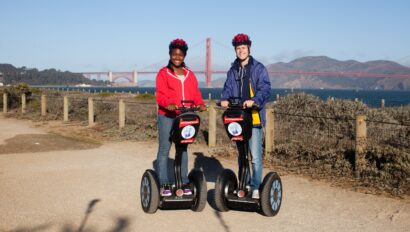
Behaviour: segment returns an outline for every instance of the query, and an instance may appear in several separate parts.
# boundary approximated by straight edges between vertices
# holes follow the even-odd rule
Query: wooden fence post
[[[354,167],[355,173],[355,177],[358,178],[360,177],[360,174],[364,167],[365,163],[364,154],[366,147],[366,139],[367,135],[366,122],[366,116],[362,115],[358,115],[357,117],[356,115],[356,129],[355,150],[355,169]]]
[[[23,115],[26,111],[26,95],[24,92],[21,96],[21,111]]]
[[[119,102],[119,128],[121,129],[125,127],[125,104],[123,99],[120,99]]]
[[[89,126],[94,126],[94,112],[93,99],[94,98],[90,97],[88,99],[88,116]]]
[[[63,103],[64,103],[63,106],[64,104],[63,113],[63,120],[64,122],[68,122],[68,106],[69,108],[68,101],[68,96],[64,96]]]
[[[41,116],[46,116],[46,97],[43,93],[41,96]]]
[[[214,100],[210,100],[209,102],[209,106],[208,111],[209,111],[208,130],[208,147],[215,147],[216,145],[216,117],[217,113],[215,108],[216,106],[216,104]]]
[[[272,107],[268,107],[266,110],[266,115],[265,142],[265,156],[266,158],[268,154],[273,151],[274,145],[274,110]]]
[[[8,97],[7,93],[3,93],[3,113],[7,113],[8,109]]]

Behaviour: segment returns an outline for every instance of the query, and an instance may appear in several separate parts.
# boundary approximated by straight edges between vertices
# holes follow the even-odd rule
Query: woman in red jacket
[[[156,78],[156,98],[158,106],[158,128],[159,146],[157,156],[157,170],[161,187],[160,192],[161,196],[171,196],[172,194],[169,184],[168,171],[168,158],[171,145],[170,134],[174,117],[180,113],[176,110],[182,106],[181,100],[193,100],[195,105],[199,106],[201,110],[206,110],[198,87],[198,83],[195,74],[187,68],[184,62],[188,48],[186,42],[181,39],[174,39],[169,46],[169,51],[170,59],[168,65],[160,69]],[[187,176],[188,164],[187,152],[183,152],[182,157],[181,169],[183,183],[187,184],[189,181]],[[193,195],[188,185],[184,190],[184,195]]]

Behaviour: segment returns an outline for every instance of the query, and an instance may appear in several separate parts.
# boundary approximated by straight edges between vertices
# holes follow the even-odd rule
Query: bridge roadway
[[[410,227],[410,204],[408,200],[400,200],[354,192],[350,190],[333,187],[328,183],[312,181],[300,176],[288,175],[283,176],[284,198],[281,210],[276,217],[268,218],[255,213],[234,211],[223,213],[217,212],[208,204],[203,212],[195,213],[189,210],[169,211],[159,211],[151,216],[142,212],[139,200],[139,186],[140,178],[145,169],[152,167],[152,162],[156,154],[157,144],[152,142],[111,142],[100,145],[67,139],[55,134],[46,133],[50,126],[38,123],[7,118],[0,116],[0,231],[133,231],[299,231],[407,231]],[[195,145],[189,151],[199,152],[203,155],[190,155],[190,168],[194,162],[205,169],[208,180],[209,193],[212,193],[215,179],[215,170],[225,167],[234,168],[235,161],[221,159],[217,160],[210,157],[212,152],[203,146]]]

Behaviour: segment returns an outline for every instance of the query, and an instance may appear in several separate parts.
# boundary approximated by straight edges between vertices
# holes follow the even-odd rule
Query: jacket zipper
[[[185,101],[184,90],[184,81],[185,79],[181,80],[180,79],[182,86],[182,100]],[[181,104],[184,106],[184,103]]]

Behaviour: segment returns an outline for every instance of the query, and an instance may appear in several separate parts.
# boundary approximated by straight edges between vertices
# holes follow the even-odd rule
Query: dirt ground
[[[233,211],[222,213],[214,210],[211,196],[213,192],[216,175],[224,168],[236,169],[236,161],[213,157],[212,151],[203,145],[194,145],[190,147],[190,168],[195,167],[204,169],[208,188],[208,204],[203,212],[195,213],[189,210],[159,211],[152,215],[145,214],[140,207],[139,192],[140,179],[145,169],[152,168],[157,148],[157,141],[137,142],[99,142],[98,138],[92,136],[84,137],[87,132],[79,133],[81,126],[63,124],[59,122],[35,122],[5,118],[0,115],[0,231],[114,231],[157,231],[165,229],[169,231],[398,231],[410,231],[410,203],[406,200],[365,194],[334,186],[330,183],[287,174],[281,175],[284,189],[282,206],[278,216],[267,218],[257,213]]]

